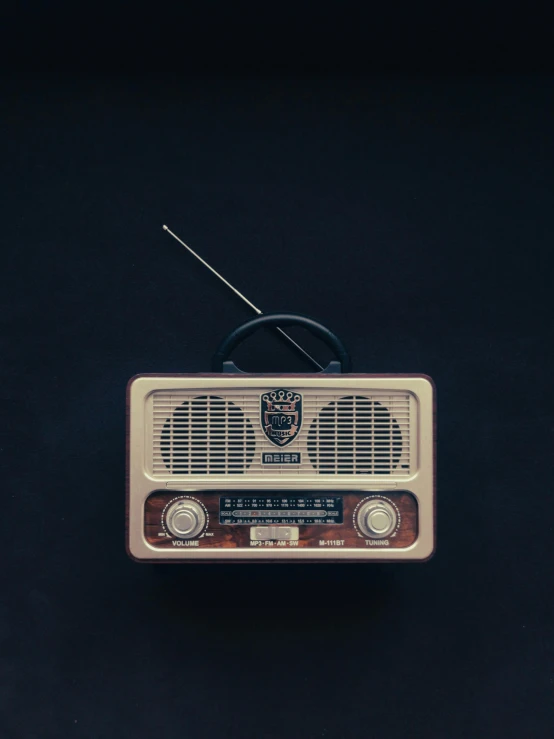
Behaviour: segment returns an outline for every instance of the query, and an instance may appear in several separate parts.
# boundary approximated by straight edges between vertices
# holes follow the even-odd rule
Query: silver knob
[[[203,507],[194,501],[186,499],[177,501],[168,507],[165,518],[165,522],[168,529],[174,536],[183,539],[191,539],[197,536],[201,532],[205,525],[206,521],[206,516]]]
[[[362,532],[368,537],[378,539],[385,538],[395,530],[397,525],[397,514],[395,509],[391,504],[384,500],[380,499],[372,499],[363,504],[358,511],[357,518],[358,525]]]

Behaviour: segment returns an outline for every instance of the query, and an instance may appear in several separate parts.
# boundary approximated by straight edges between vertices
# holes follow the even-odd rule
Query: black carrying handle
[[[315,336],[320,339],[330,347],[336,355],[338,362],[331,362],[327,368],[323,370],[323,373],[341,371],[346,374],[351,368],[351,359],[341,340],[330,330],[313,319],[302,315],[289,313],[273,313],[269,314],[263,314],[243,324],[230,333],[222,342],[213,357],[212,362],[212,372],[241,372],[228,358],[231,353],[236,347],[257,330],[264,327],[280,327],[298,325],[307,329]]]

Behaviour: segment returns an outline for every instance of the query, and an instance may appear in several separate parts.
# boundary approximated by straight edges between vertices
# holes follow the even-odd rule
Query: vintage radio
[[[215,357],[212,374],[138,375],[128,384],[127,550],[134,560],[156,562],[261,561],[427,561],[435,549],[435,502],[434,385],[426,375],[399,375],[349,374],[349,357],[338,338],[315,320],[288,314],[266,314],[240,327],[224,341]],[[227,359],[233,348],[260,326],[284,326],[300,322],[332,347],[338,359],[319,374],[246,374]]]

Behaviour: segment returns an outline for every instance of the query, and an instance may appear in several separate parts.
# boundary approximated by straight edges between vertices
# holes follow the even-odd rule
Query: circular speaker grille
[[[227,399],[216,396],[200,396],[185,401],[175,409],[164,425],[160,442],[161,453],[165,465],[172,474],[182,475],[189,474],[242,474],[249,467],[253,459],[255,448],[254,429],[239,406]]]
[[[361,396],[347,396],[331,402],[324,406],[312,423],[309,430],[307,445],[309,457],[312,465],[320,474],[391,474],[399,463],[402,451],[402,435],[398,424],[387,407],[377,401]]]

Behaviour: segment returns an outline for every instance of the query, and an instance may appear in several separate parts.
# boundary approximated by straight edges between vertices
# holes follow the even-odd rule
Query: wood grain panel
[[[323,546],[346,548],[350,547],[387,549],[394,548],[403,548],[411,545],[417,537],[417,504],[415,498],[408,492],[386,492],[381,493],[369,492],[343,493],[343,524],[299,525],[299,544],[280,543],[264,544],[260,545],[269,548],[292,547],[315,547],[319,549]],[[219,500],[226,495],[225,491],[193,493],[163,490],[154,493],[147,499],[145,507],[145,537],[149,543],[157,548],[169,548],[194,546],[200,548],[230,548],[260,546],[259,542],[253,545],[250,540],[250,524],[222,525],[219,521]],[[178,540],[167,534],[162,522],[164,508],[171,502],[183,497],[187,497],[202,503],[209,513],[209,523],[205,533],[210,535],[199,537],[198,544],[182,543],[177,544]],[[379,498],[389,501],[398,508],[400,521],[397,531],[386,540],[388,544],[376,543],[381,540],[370,540],[357,531],[355,524],[355,509],[360,503],[369,498]],[[337,495],[336,491],[318,491],[312,497],[323,497],[327,495]],[[267,491],[266,494],[275,497],[280,495],[279,491]],[[309,494],[298,492],[300,496],[311,497]],[[329,543],[321,545],[322,541]],[[344,543],[336,545],[339,541]]]

